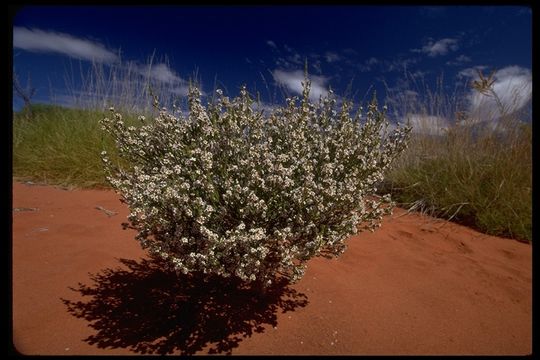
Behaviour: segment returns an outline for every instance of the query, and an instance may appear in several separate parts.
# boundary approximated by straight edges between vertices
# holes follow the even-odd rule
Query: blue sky
[[[331,88],[341,97],[352,80],[352,94],[358,102],[375,90],[382,101],[388,89],[416,92],[404,78],[406,74],[434,86],[436,78],[443,75],[445,84],[449,90],[474,78],[476,68],[487,72],[497,68],[495,88],[509,98],[513,87],[519,86],[520,105],[530,98],[532,79],[532,11],[526,7],[498,6],[394,6],[207,6],[203,7],[171,6],[148,7],[136,6],[115,7],[55,6],[22,8],[13,19],[14,33],[13,66],[23,86],[29,74],[36,91],[35,102],[50,102],[52,92],[59,103],[69,105],[70,101],[65,79],[66,75],[79,73],[94,61],[106,67],[132,64],[137,69],[144,69],[150,55],[155,54],[153,70],[145,73],[156,81],[167,82],[181,97],[185,92],[186,82],[196,71],[205,95],[211,93],[216,81],[232,97],[244,83],[251,92],[260,91],[262,102],[269,104],[281,101],[277,87],[293,96],[299,92],[305,59],[308,63],[314,98]],[[15,96],[14,107],[20,109],[20,102]],[[475,101],[471,94],[468,99],[471,104]]]

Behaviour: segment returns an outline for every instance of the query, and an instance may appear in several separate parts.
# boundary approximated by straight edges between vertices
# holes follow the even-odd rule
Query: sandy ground
[[[393,216],[385,219],[381,228],[373,233],[362,233],[347,240],[348,250],[338,259],[311,259],[305,277],[296,284],[275,286],[264,301],[243,290],[233,290],[234,284],[212,279],[176,278],[160,270],[159,264],[149,260],[134,237],[135,231],[121,227],[129,212],[112,191],[84,190],[69,191],[47,186],[13,183],[12,289],[13,299],[13,345],[19,353],[64,355],[85,354],[351,354],[530,354],[532,350],[532,254],[530,245],[507,239],[484,235],[461,226],[397,209]]]

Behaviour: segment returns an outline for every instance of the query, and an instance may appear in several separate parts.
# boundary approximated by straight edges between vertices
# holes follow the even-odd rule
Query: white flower
[[[113,133],[121,157],[134,163],[118,170],[104,157],[108,182],[123,196],[132,213],[128,219],[138,230],[137,238],[143,247],[172,264],[179,273],[198,271],[226,276],[235,275],[246,281],[261,280],[270,285],[272,276],[278,271],[296,281],[304,274],[306,260],[325,250],[337,256],[345,250],[344,239],[357,232],[357,224],[366,224],[362,229],[375,230],[384,215],[390,213],[392,204],[389,197],[368,201],[365,197],[373,193],[393,158],[405,148],[410,129],[399,127],[386,138],[381,135],[386,120],[372,103],[361,122],[347,113],[353,107],[346,105],[337,112],[335,96],[331,93],[316,105],[309,102],[309,82],[306,83],[303,102],[297,98],[287,99],[287,105],[262,118],[251,109],[249,93],[242,87],[239,97],[229,100],[219,89],[215,91],[219,98],[216,106],[208,108],[201,102],[199,89],[192,87],[188,95],[189,116],[177,118],[162,108],[155,120],[138,127],[125,127],[120,113],[114,113],[113,119],[104,118],[101,123],[104,130]]]

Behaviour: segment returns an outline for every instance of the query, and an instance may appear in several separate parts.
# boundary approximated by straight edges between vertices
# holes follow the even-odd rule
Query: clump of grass
[[[27,180],[33,180],[61,186],[74,186],[84,188],[100,188],[109,187],[106,183],[100,156],[100,152],[104,150],[115,153],[113,140],[100,129],[99,121],[106,115],[105,111],[71,109],[52,105],[32,104],[31,115],[25,111],[15,114],[13,122],[13,173],[14,177]],[[137,124],[135,118],[127,118],[126,122]]]
[[[81,64],[79,76],[72,71],[65,71],[66,87],[70,99],[69,108],[53,105],[36,104],[31,106],[28,98],[23,109],[14,115],[13,124],[13,175],[18,178],[37,181],[62,186],[74,186],[82,188],[108,188],[103,169],[100,153],[104,150],[112,155],[112,160],[116,159],[116,149],[112,139],[100,128],[99,121],[109,114],[108,109],[112,104],[126,115],[126,125],[140,126],[135,114],[149,116],[156,111],[152,108],[152,96],[158,96],[162,105],[170,108],[174,107],[186,85],[183,80],[175,76],[160,80],[159,74],[170,68],[167,59],[156,61],[153,54],[145,64],[141,65],[131,62],[120,62],[107,65],[94,61],[86,71]],[[54,103],[55,94],[51,94]],[[198,75],[194,74],[195,82]]]
[[[393,168],[387,175],[383,190],[390,191],[397,202],[403,206],[462,223],[476,228],[486,233],[528,241],[532,240],[532,124],[522,121],[522,114],[518,111],[510,112],[503,108],[500,100],[491,87],[493,81],[491,76],[486,79],[480,73],[480,80],[473,83],[476,90],[480,93],[494,98],[500,108],[486,121],[481,121],[473,114],[457,110],[457,103],[449,98],[441,98],[442,92],[428,94],[427,98],[438,104],[456,104],[452,114],[439,112],[438,117],[447,119],[454,115],[453,121],[443,122],[445,129],[440,129],[441,123],[435,124],[427,111],[422,112],[423,118],[432,121],[416,121],[416,133],[412,136],[409,147]]]

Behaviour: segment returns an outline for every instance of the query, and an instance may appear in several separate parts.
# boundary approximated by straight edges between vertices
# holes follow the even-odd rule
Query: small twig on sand
[[[21,207],[19,208],[13,208],[13,211],[17,212],[28,211],[37,211],[40,209],[36,208],[31,208]]]
[[[101,206],[96,206],[95,208],[104,212],[105,212],[108,217],[109,217],[113,216],[117,214],[118,213],[110,210],[108,210]]]

